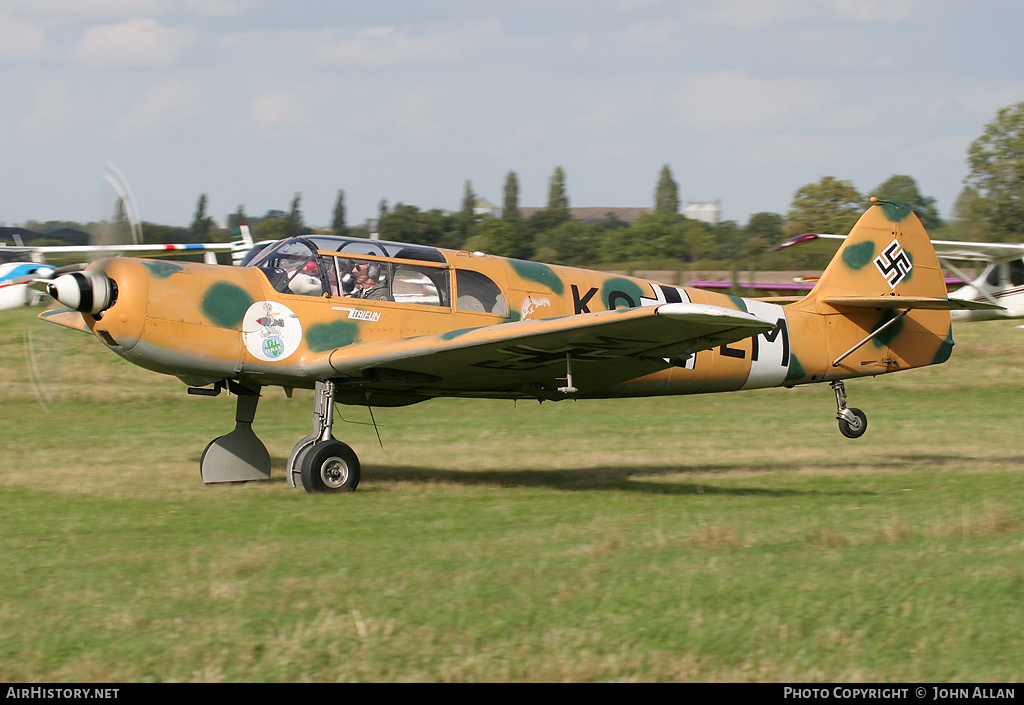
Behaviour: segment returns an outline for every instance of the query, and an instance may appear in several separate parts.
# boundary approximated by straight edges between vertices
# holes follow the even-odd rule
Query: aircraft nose
[[[86,270],[62,275],[51,281],[47,286],[47,293],[63,305],[71,309],[95,315],[111,307],[117,298],[117,288],[115,282],[99,271]]]

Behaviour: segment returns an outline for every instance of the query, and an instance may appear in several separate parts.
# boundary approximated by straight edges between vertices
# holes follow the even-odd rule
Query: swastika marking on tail
[[[908,276],[913,266],[909,257],[903,249],[898,241],[894,239],[874,260],[874,264],[892,289],[893,289]]]

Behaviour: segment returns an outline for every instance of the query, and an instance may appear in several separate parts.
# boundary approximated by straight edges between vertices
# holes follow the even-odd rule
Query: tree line
[[[475,213],[477,199],[470,181],[465,182],[460,211],[425,210],[410,204],[380,202],[376,223],[350,227],[346,222],[345,192],[339,189],[329,230],[335,234],[369,238],[372,228],[383,239],[586,267],[657,263],[674,268],[721,268],[732,263],[758,262],[758,268],[795,269],[823,267],[822,259],[797,252],[769,253],[770,249],[789,236],[806,232],[847,233],[865,209],[868,196],[901,201],[911,207],[934,239],[1024,241],[1024,102],[1001,109],[968,151],[969,174],[948,222],[940,217],[934,198],[922,195],[913,176],[896,174],[868,193],[860,193],[852,182],[828,176],[798,188],[785,215],[768,212],[754,214],[744,227],[732,221],[711,224],[681,215],[679,189],[668,164],[663,166],[654,184],[652,208],[631,223],[621,221],[611,213],[601,222],[582,222],[571,217],[566,171],[557,166],[549,179],[547,206],[524,217],[519,202],[518,174],[507,173],[500,215]],[[260,217],[248,217],[241,205],[229,219],[228,230],[240,220],[249,221],[254,239],[278,239],[314,231],[304,223],[300,194],[295,194],[289,211],[272,210]],[[229,237],[206,213],[207,196],[202,194],[189,230],[145,223],[146,242],[215,241]]]

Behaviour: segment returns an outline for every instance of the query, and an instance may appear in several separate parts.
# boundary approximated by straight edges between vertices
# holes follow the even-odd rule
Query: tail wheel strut
[[[836,380],[830,383],[836,397],[837,409],[836,416],[840,431],[846,438],[859,438],[867,431],[867,416],[863,411],[857,408],[847,406],[847,398],[844,381]]]

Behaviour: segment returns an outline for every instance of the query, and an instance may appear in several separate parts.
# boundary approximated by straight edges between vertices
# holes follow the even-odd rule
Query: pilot
[[[344,278],[347,295],[357,298],[380,300],[389,300],[384,267],[376,262],[356,261],[348,274]]]

